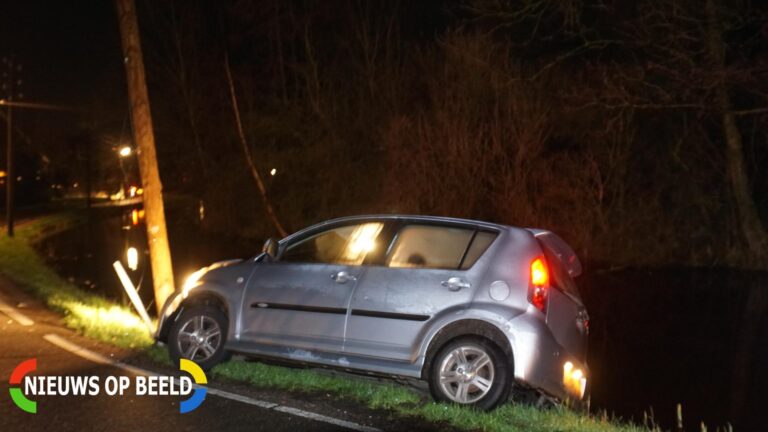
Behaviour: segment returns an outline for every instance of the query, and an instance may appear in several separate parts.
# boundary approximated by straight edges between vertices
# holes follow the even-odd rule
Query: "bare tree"
[[[244,156],[254,180],[256,182],[260,195],[268,216],[270,220],[281,237],[285,237],[288,233],[280,222],[269,199],[263,179],[253,160],[243,129],[237,100],[236,92],[230,69],[228,57],[226,55],[224,63],[227,81],[229,86],[231,101],[239,138]]]
[[[755,262],[762,263],[768,258],[768,233],[761,221],[754,202],[744,160],[744,150],[742,134],[737,123],[731,100],[729,82],[725,57],[726,53],[726,47],[723,39],[722,18],[713,0],[707,0],[705,5],[706,15],[706,32],[707,50],[713,67],[714,105],[722,123],[722,129],[726,145],[726,158],[728,170],[728,179],[730,183],[744,241]]]

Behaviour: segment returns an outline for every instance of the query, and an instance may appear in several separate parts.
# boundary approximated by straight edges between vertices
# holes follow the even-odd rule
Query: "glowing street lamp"
[[[119,157],[118,160],[119,164],[123,177],[121,188],[121,194],[123,200],[125,198],[126,190],[128,183],[128,176],[124,166],[123,159],[128,157],[132,155],[132,148],[128,145],[124,145],[118,149],[118,153]]]

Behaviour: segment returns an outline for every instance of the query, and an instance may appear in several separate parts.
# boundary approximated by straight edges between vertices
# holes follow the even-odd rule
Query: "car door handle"
[[[458,291],[462,289],[468,289],[472,286],[470,283],[462,278],[457,277],[453,277],[445,281],[441,281],[441,285],[447,288],[451,291]]]
[[[331,279],[340,284],[343,284],[349,281],[356,281],[357,278],[354,276],[345,271],[340,271],[331,275]]]

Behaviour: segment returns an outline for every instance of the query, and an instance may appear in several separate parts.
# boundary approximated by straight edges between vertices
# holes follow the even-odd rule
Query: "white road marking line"
[[[379,429],[295,408],[255,399],[223,390],[207,387],[207,393],[227,399],[256,406],[265,409],[270,409],[284,413],[334,425],[362,432],[381,432]],[[95,363],[112,366],[125,370],[135,375],[157,376],[157,373],[110,359],[100,354],[75,344],[55,334],[47,334],[42,337],[47,341],[75,355]]]
[[[30,326],[34,324],[34,321],[29,318],[6,303],[0,300],[0,311],[1,311],[19,324],[23,326]]]
[[[328,423],[350,429],[366,432],[380,432],[380,430],[378,429],[326,416],[298,409],[285,406],[277,406],[273,410],[293,415],[303,417],[317,421]]]
[[[256,406],[262,408],[269,409],[273,409],[281,406],[280,405],[273,403],[258,400],[247,397],[242,395],[208,387],[207,389],[207,393],[212,394],[228,399]]]
[[[156,373],[140,368],[117,361],[108,358],[98,353],[79,346],[56,334],[47,334],[42,337],[49,342],[69,352],[92,362],[110,366],[114,366],[127,371],[136,375],[156,376]]]

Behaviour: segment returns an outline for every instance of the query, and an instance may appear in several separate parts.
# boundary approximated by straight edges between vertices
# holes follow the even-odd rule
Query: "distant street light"
[[[123,163],[123,159],[128,157],[132,155],[132,148],[128,145],[124,145],[118,149],[118,153],[119,157],[118,159],[121,172],[123,176],[121,190],[124,200],[126,197],[126,191],[129,185],[128,182],[128,177]]]
[[[129,269],[133,270],[133,271],[137,270],[138,266],[138,253],[137,249],[133,247],[129,247],[126,254],[127,262]]]
[[[271,176],[275,176],[277,172],[276,168],[272,168],[274,169],[271,169],[270,174]]]

